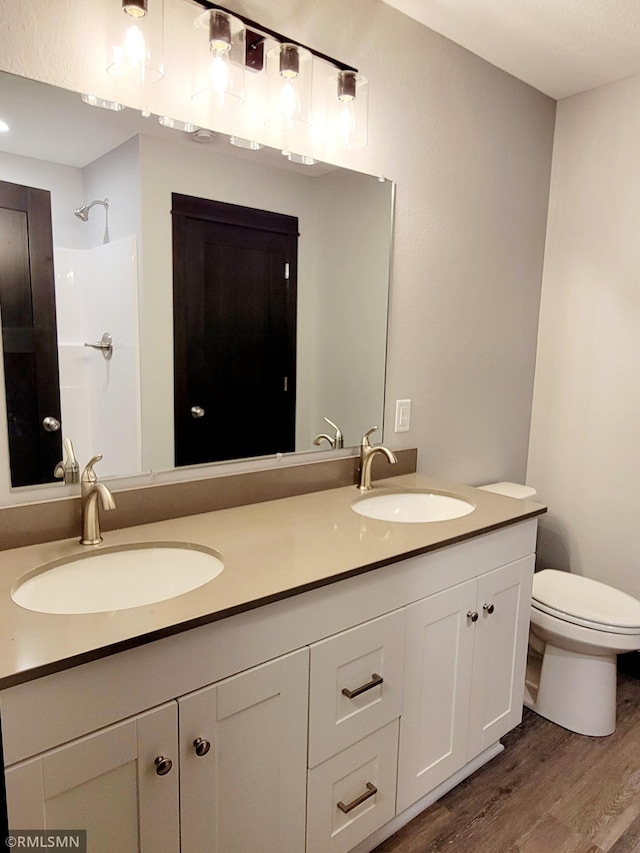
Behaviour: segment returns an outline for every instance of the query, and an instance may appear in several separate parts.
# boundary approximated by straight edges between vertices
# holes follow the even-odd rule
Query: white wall
[[[558,107],[531,435],[527,480],[550,507],[542,521],[539,562],[608,582],[640,597],[640,554],[638,544],[638,519],[640,515],[640,203],[640,76],[560,101]]]
[[[387,442],[395,447],[418,446],[420,469],[473,483],[504,478],[522,479],[525,475],[555,102],[377,0],[326,0],[322,2],[229,0],[234,9],[360,68],[370,81],[370,143],[363,151],[330,154],[335,163],[397,180],[397,192],[385,426]],[[71,88],[111,95],[114,87],[103,72],[105,17],[112,0],[59,0],[53,5],[35,0],[5,0],[0,40],[2,69]],[[194,7],[179,0],[168,0],[167,79],[146,98],[153,112],[191,118],[188,96],[190,18]],[[273,143],[263,127],[231,112],[215,120],[215,127]],[[412,432],[395,436],[392,431],[394,402],[397,397],[413,399]]]

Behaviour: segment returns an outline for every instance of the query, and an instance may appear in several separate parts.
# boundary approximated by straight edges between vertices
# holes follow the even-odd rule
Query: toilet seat
[[[532,603],[533,608],[569,623],[596,630],[620,634],[640,634],[640,600],[600,582],[588,578],[552,569],[545,569],[535,574],[533,580]]]

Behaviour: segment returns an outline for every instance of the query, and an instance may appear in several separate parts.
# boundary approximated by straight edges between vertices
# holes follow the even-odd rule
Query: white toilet
[[[608,735],[614,732],[616,720],[616,702],[617,654],[640,649],[640,600],[603,583],[566,572],[546,568],[534,575],[528,660],[524,704],[545,718],[574,732],[592,736]],[[500,483],[482,487],[486,490],[513,496],[514,484]],[[527,488],[526,497],[533,497],[535,490]]]

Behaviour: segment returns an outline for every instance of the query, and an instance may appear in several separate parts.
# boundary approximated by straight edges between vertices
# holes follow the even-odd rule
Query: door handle
[[[52,416],[48,416],[43,419],[42,425],[45,431],[50,432],[59,432],[61,425],[59,420]]]

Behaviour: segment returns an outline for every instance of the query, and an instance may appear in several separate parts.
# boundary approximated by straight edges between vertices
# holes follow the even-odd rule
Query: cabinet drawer
[[[404,610],[398,610],[315,644],[311,646],[310,684],[309,766],[313,767],[399,716],[401,712],[404,639]]]
[[[397,762],[398,720],[395,720],[332,758],[309,771],[308,780],[308,812],[306,853],[345,853],[394,817]]]

